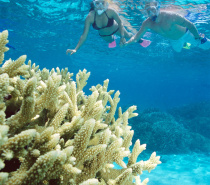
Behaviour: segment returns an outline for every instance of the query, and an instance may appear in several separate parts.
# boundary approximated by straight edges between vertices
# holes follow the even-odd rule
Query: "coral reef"
[[[118,119],[115,114],[119,100],[119,90],[114,94],[113,90],[107,92],[109,80],[105,80],[103,85],[99,85],[91,87],[92,94],[88,96],[82,91],[86,84],[90,74],[86,70],[80,71],[76,76],[76,82],[72,80],[73,74],[68,72],[68,69],[61,69],[57,68],[50,71],[46,69],[41,70],[29,60],[28,64],[25,64],[26,56],[24,55],[14,61],[12,59],[6,60],[0,69],[0,180],[0,184],[13,185],[23,185],[25,184],[36,185],[58,184],[69,185],[115,185],[132,184],[143,185],[147,184],[148,178],[141,182],[140,177],[144,170],[150,171],[161,163],[155,152],[153,152],[150,158],[146,161],[137,162],[137,158],[142,151],[146,149],[146,144],[141,145],[139,140],[136,141],[132,152],[129,149],[134,132],[128,124],[128,119],[137,116],[136,110],[135,106],[130,107],[123,114],[121,108],[118,109]],[[8,32],[4,30],[0,35],[0,51],[1,63],[4,59],[4,53],[9,49],[4,46],[7,42]],[[120,165],[123,168],[119,170],[113,168],[113,161]],[[128,165],[123,162],[124,157],[129,157]]]
[[[176,121],[179,121],[177,122],[181,123],[192,132],[197,133],[209,139],[210,139],[210,134],[209,136],[210,130],[210,116],[209,118],[210,112],[210,102],[197,102],[199,103],[195,103],[186,105],[179,107],[174,108],[169,110],[169,113],[175,117]]]
[[[199,114],[201,107],[196,111],[192,111],[193,108],[190,105],[191,108],[179,108],[170,110],[170,113],[161,111],[157,109],[148,109],[143,111],[139,113],[139,116],[135,120],[130,122],[137,136],[141,138],[141,141],[147,143],[147,147],[148,151],[154,150],[159,152],[163,154],[169,154],[173,153],[173,154],[193,152],[210,152],[210,139],[204,135],[204,132],[207,136],[208,130],[208,122],[209,113],[203,104],[203,112],[206,112],[206,117],[204,117],[204,113],[203,114]],[[200,128],[206,128],[205,131]],[[191,117],[190,119],[186,119],[186,118]],[[187,115],[185,116],[185,120],[183,115]],[[197,144],[201,142],[203,144]],[[203,121],[203,124],[200,123]]]

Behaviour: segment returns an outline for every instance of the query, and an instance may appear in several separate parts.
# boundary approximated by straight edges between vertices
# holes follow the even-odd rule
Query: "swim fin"
[[[185,49],[191,49],[190,46],[192,45],[189,43],[185,43],[183,47]]]
[[[108,47],[111,48],[115,48],[116,46],[116,42],[114,38],[114,41],[108,44]]]
[[[138,41],[141,46],[146,48],[147,47],[151,44],[151,41],[149,40],[141,39]]]

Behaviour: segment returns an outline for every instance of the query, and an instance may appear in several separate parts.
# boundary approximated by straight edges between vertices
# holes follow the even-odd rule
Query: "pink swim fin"
[[[107,47],[111,48],[115,48],[116,46],[116,41],[115,40],[107,45],[109,46]]]
[[[146,48],[147,47],[151,44],[151,41],[149,40],[141,39],[142,41],[143,42],[139,43],[141,46]]]

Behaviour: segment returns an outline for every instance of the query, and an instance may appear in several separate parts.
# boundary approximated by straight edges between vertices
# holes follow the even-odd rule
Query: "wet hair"
[[[157,6],[159,2],[160,1],[155,0],[151,0],[149,1],[145,1],[144,3],[144,7],[153,5]]]
[[[159,1],[153,1],[149,2],[146,2],[143,7],[144,9],[148,9],[146,8],[153,6],[160,8],[160,4]]]
[[[90,11],[94,10],[94,6],[93,2],[94,1],[90,2],[90,8],[89,12],[92,12]]]

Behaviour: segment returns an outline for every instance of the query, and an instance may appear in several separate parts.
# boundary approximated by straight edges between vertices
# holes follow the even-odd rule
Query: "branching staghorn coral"
[[[1,65],[4,59],[4,53],[8,51],[9,49],[10,48],[6,47],[6,44],[10,41],[7,40],[8,36],[8,31],[7,30],[3,31],[0,35],[0,63]]]
[[[129,149],[134,132],[129,125],[128,119],[138,115],[134,112],[137,108],[134,106],[130,107],[123,113],[121,108],[118,109],[118,119],[115,115],[119,100],[119,90],[113,96],[114,90],[107,92],[109,80],[105,80],[103,86],[99,85],[91,87],[92,95],[86,96],[83,89],[87,83],[90,73],[85,70],[79,72],[76,77],[76,82],[70,78],[74,75],[68,72],[68,69],[62,70],[58,69],[49,71],[46,69],[40,70],[39,67],[29,61],[27,65],[25,63],[26,57],[25,55],[14,61],[10,60],[6,61],[0,69],[0,180],[0,184],[13,185],[24,185],[28,184],[35,185],[49,185],[53,184],[72,185],[118,185],[128,184],[146,185],[149,179],[145,179],[142,184],[139,177],[145,169],[149,172],[161,163],[155,152],[151,156],[149,160],[136,162],[137,158],[142,151],[146,149],[146,144],[140,145],[140,141],[137,140],[132,151]],[[4,56],[8,33],[5,30],[0,36],[0,46],[1,56]],[[113,169],[113,161],[122,167],[122,169]],[[123,161],[124,157],[129,157],[128,165]],[[10,169],[11,164],[16,168]]]

